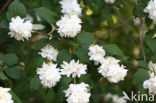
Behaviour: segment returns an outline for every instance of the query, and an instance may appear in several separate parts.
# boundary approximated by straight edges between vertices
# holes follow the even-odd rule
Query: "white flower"
[[[148,80],[144,81],[143,86],[144,88],[149,90],[149,93],[156,94],[156,77],[152,77]]]
[[[78,16],[74,15],[69,15],[71,16],[67,15],[63,15],[65,16],[61,17],[61,20],[57,21],[56,25],[60,28],[58,28],[58,33],[59,33],[61,37],[69,37],[73,38],[81,31],[81,27],[80,22],[81,24],[81,20]]]
[[[108,57],[101,59],[101,62],[100,60],[101,65],[98,69],[99,74],[100,73],[105,77],[107,77],[108,74],[107,74],[110,68],[112,68],[112,66],[117,65],[118,65],[118,64],[120,61],[112,57]]]
[[[97,45],[91,45],[89,48],[88,56],[89,55],[90,56],[89,60],[92,60],[97,64],[103,59],[105,55],[105,51],[101,46]]]
[[[63,0],[59,3],[63,6],[60,7],[62,7],[62,11],[61,12],[68,15],[81,15],[81,8],[77,1],[78,0]]]
[[[111,82],[113,83],[117,83],[122,80],[124,80],[124,78],[127,74],[127,69],[126,71],[125,66],[121,65],[121,66],[117,63],[119,63],[119,60],[114,59],[116,58],[110,57],[105,58],[107,59],[103,59],[101,63],[102,63],[100,67],[98,69],[99,74],[100,73],[105,77]]]
[[[43,63],[42,68],[38,68],[37,70],[37,74],[39,74],[39,79],[40,77],[41,83],[42,85],[47,88],[47,87],[50,88],[56,85],[58,81],[59,83],[61,76],[61,75],[59,71],[59,67],[58,69],[56,64],[51,64],[53,63],[49,64]]]
[[[141,24],[141,19],[138,17],[136,17],[136,19],[135,17],[133,21],[136,26]]]
[[[10,31],[9,34],[10,36],[15,38],[15,39],[20,41],[20,40],[24,41],[24,38],[28,40],[32,35],[31,34],[33,26],[31,22],[32,21],[25,21],[25,19],[20,19],[22,18],[18,16],[16,17],[11,19],[11,23],[10,21],[9,26]]]
[[[148,70],[150,77],[154,77],[156,72],[156,63],[154,63],[151,61],[148,63],[149,71]]]
[[[9,93],[10,89],[11,88],[6,88],[0,87],[0,103],[14,103],[12,99],[12,95]]]
[[[105,2],[109,4],[112,4],[116,1],[114,0],[105,0]]]
[[[107,95],[106,93],[105,100],[108,101],[111,99],[112,99],[112,103],[127,103],[127,102],[124,98],[117,96],[119,95],[113,95],[115,94],[108,93]]]
[[[38,53],[44,58],[48,58],[47,59],[56,61],[56,60],[58,53],[57,49],[56,49],[50,45],[48,44],[40,50],[42,51]]]
[[[121,65],[122,66],[118,65],[113,65],[110,69],[109,67],[109,71],[107,73],[107,78],[110,82],[114,83],[118,83],[120,81],[124,80],[124,79],[127,74],[127,69],[126,71],[125,66]]]
[[[86,74],[87,67],[88,66],[80,63],[79,64],[79,59],[76,63],[75,60],[71,60],[70,63],[68,63],[64,61],[62,65],[61,64],[62,69],[60,70],[62,75],[67,75],[69,77],[71,74],[73,78],[77,76],[77,77],[81,78],[79,77],[83,74]]]
[[[68,89],[64,91],[66,97],[68,97],[66,101],[68,102],[66,103],[89,103],[89,99],[91,94],[90,94],[88,89],[86,89],[90,86],[88,84],[82,83],[80,84],[70,84],[69,88]]]
[[[149,13],[149,18],[153,20],[155,24],[156,22],[156,0],[150,0],[147,6],[144,10],[144,12]]]

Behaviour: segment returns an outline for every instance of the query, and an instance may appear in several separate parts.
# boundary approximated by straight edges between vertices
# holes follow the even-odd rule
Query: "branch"
[[[6,9],[11,2],[13,0],[7,0],[7,1],[1,9],[0,12],[0,14]]]
[[[141,23],[140,28],[140,41],[142,52],[142,56],[143,54],[144,61],[146,61],[146,57],[144,49],[143,40],[143,23]],[[143,20],[142,19],[142,21],[143,21]]]

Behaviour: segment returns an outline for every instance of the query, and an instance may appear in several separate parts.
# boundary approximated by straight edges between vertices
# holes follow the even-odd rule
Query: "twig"
[[[76,84],[76,78],[72,78],[74,79],[74,84]]]
[[[144,51],[143,38],[143,23],[141,23],[140,28],[140,41],[142,52],[142,56],[143,54],[144,61],[146,61],[145,51]],[[143,21],[143,20],[142,19],[142,21]]]
[[[13,0],[7,0],[7,1],[1,9],[0,12],[0,14],[4,11],[11,2]]]
[[[41,32],[35,31],[34,32],[34,33],[38,33],[37,34],[45,36],[49,38],[51,37],[51,35],[45,34]]]

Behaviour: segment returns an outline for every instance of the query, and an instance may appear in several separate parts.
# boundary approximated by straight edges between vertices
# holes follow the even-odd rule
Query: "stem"
[[[51,35],[45,34],[41,32],[35,31],[34,32],[34,33],[38,33],[37,34],[45,36],[49,38],[50,36],[51,38]]]
[[[141,22],[140,29],[140,41],[142,52],[142,56],[143,54],[144,61],[146,61],[145,51],[144,51],[143,38],[143,24]]]
[[[6,9],[11,2],[13,0],[7,0],[7,1],[1,9],[0,12],[0,14]]]
[[[74,76],[73,81],[74,79],[74,84],[76,84],[76,78]]]

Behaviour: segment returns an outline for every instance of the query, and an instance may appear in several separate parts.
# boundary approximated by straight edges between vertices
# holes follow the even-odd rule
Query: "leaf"
[[[141,62],[140,60],[138,65],[146,69],[148,69],[148,65],[145,61],[141,60]]]
[[[125,58],[126,60],[126,58],[120,48],[115,44],[108,44],[103,46],[105,51],[107,52],[105,53],[109,53],[111,55],[117,56],[124,60]]]
[[[83,45],[84,44],[89,45],[93,43],[94,41],[94,37],[91,33],[85,32],[80,32],[82,33],[78,34],[77,38],[76,38],[79,43]]]
[[[12,91],[10,91],[10,92],[15,103],[22,103],[22,102],[18,96]]]
[[[65,98],[65,94],[62,92],[65,90],[69,87],[69,85],[72,80],[72,78],[69,78],[65,76],[62,76],[62,77],[59,84],[58,85],[58,89],[55,90],[57,90],[56,95],[57,98],[56,99],[54,103],[65,103],[63,102]]]
[[[45,28],[45,26],[40,24],[33,24],[33,30],[41,30]]]
[[[45,46],[47,45],[48,41],[47,39],[43,38],[39,40],[35,43],[34,48],[35,50],[39,50]]]
[[[6,75],[2,72],[0,72],[0,80],[8,80],[7,76],[4,76]]]
[[[57,14],[54,12],[44,7],[42,7],[34,9],[37,14],[43,19],[50,24],[51,24],[55,25],[57,20],[56,17],[57,19]]]
[[[18,80],[19,78],[20,80],[21,73],[18,67],[14,66],[15,67],[10,67],[5,69],[5,72],[10,78]]]
[[[27,11],[24,5],[18,0],[14,0],[10,5],[8,8],[7,15],[8,20],[9,20],[13,17],[17,16],[24,17],[27,15]]]
[[[148,71],[147,71],[143,69],[138,69],[136,73],[134,75],[135,82],[138,87],[139,85],[139,90],[142,92],[144,92],[143,83],[145,80],[149,79],[149,76]]]
[[[62,64],[63,61],[69,62],[72,58],[72,55],[66,50],[61,50],[58,54],[57,58],[57,62],[59,65]]]
[[[46,103],[52,103],[54,100],[56,96],[53,88],[50,88],[46,96]]]
[[[33,90],[38,90],[41,84],[38,76],[36,75],[35,74],[31,80],[30,85],[30,89]]]
[[[156,44],[155,46],[156,42],[156,39],[152,38],[152,34],[147,35],[145,37],[145,41],[148,46],[152,51],[154,54],[156,51]]]
[[[7,54],[2,57],[2,61],[5,65],[10,66],[14,65],[18,63],[19,59],[16,55],[17,54],[10,53],[8,54]]]
[[[136,4],[133,10],[134,15],[138,16],[139,17],[143,17],[147,15],[148,14],[144,13],[144,8],[147,6],[143,3],[139,3],[137,4]]]
[[[80,61],[85,63],[89,63],[89,58],[88,54],[89,50],[88,51],[89,46],[85,45],[81,45],[76,49],[75,53],[76,55],[80,60]]]

